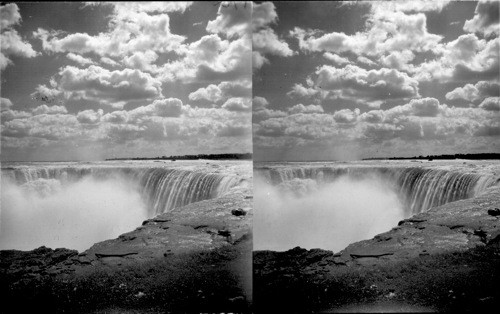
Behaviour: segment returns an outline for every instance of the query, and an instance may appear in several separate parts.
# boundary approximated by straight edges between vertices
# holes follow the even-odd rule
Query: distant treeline
[[[123,158],[114,158],[106,159],[106,161],[119,160],[173,160],[171,161],[180,160],[196,160],[200,159],[217,160],[252,160],[252,153],[236,154],[227,153],[225,154],[206,154],[190,155],[172,156],[150,157],[151,158],[143,157],[139,157],[129,158],[131,157]]]
[[[461,159],[477,160],[484,159],[500,159],[500,154],[496,153],[482,153],[480,154],[465,154],[443,155],[435,155],[408,157],[401,157],[379,158],[366,158],[362,160],[438,160]]]

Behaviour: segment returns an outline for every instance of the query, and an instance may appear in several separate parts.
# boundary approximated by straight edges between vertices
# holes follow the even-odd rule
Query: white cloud
[[[33,109],[32,111],[34,115],[49,114],[65,114],[67,113],[67,109],[63,106],[54,105],[50,107],[44,104],[45,105],[41,105]]]
[[[278,18],[274,4],[271,2],[264,2],[259,4],[253,4],[252,19],[252,26],[254,30],[267,27],[271,24],[277,22]]]
[[[357,107],[355,110],[345,109],[340,110],[336,111],[333,115],[334,120],[338,123],[352,123],[356,121],[360,113],[360,111]]]
[[[69,59],[83,66],[93,64],[95,63],[90,59],[77,54],[71,53],[69,53],[65,56]]]
[[[247,98],[235,97],[236,98],[231,98],[226,101],[221,107],[229,111],[242,112],[252,111],[252,104],[251,100]]]
[[[322,106],[320,105],[316,105],[310,104],[312,105],[305,106],[302,104],[298,104],[288,109],[289,114],[306,113],[323,113],[324,111]]]
[[[430,0],[408,1],[397,0],[395,1],[380,1],[370,2],[373,11],[391,11],[398,12],[396,11],[409,12],[425,12],[434,11],[441,12],[444,7],[449,4],[450,0],[442,0],[438,1]]]
[[[40,28],[32,34],[42,41],[43,50],[55,52],[70,52],[82,54],[92,52],[104,57],[121,57],[138,52],[143,52],[152,50],[158,53],[170,52],[178,50],[181,44],[185,41],[186,37],[170,33],[170,19],[165,10],[159,10],[148,8],[141,10],[140,4],[109,3],[115,7],[114,13],[109,24],[109,31],[100,33],[96,36],[92,36],[86,33],[74,33],[66,35],[65,33],[56,31],[50,31]],[[131,5],[131,10],[127,9]],[[159,4],[154,6],[162,6]]]
[[[123,59],[123,63],[126,67],[137,69],[148,72],[158,72],[158,67],[153,63],[159,58],[158,54],[152,50],[148,50],[143,52],[139,51],[134,52],[132,55],[128,56]]]
[[[160,13],[179,12],[183,13],[191,6],[193,2],[183,1],[185,2],[120,2],[112,3],[118,15],[126,15],[130,12],[137,12]],[[106,2],[102,4],[107,4]]]
[[[499,38],[488,41],[479,38],[473,34],[466,34],[460,36],[455,40],[439,46],[435,49],[439,57],[416,66],[411,69],[414,77],[419,80],[427,80],[438,79],[443,81],[450,80],[456,81],[485,80],[489,80],[498,77],[499,69]]]
[[[222,92],[218,86],[216,85],[211,84],[205,88],[201,88],[189,94],[189,99],[194,101],[201,100],[207,100],[214,103],[222,99]]]
[[[53,102],[56,100],[57,96],[61,95],[63,93],[61,91],[55,88],[50,88],[45,85],[38,85],[34,93],[30,94],[30,95],[34,100],[38,100],[49,103]]]
[[[31,116],[32,114],[28,112],[15,110],[8,109],[4,110],[2,109],[1,113],[1,117],[2,123],[6,121],[8,121],[17,119],[21,119],[26,118]]]
[[[266,2],[259,4],[253,4],[252,25],[253,32],[252,36],[253,46],[253,68],[260,69],[265,64],[270,63],[266,56],[268,54],[283,57],[289,57],[293,55],[293,51],[285,41],[279,38],[270,25],[278,21],[278,17],[275,6],[272,2]]]
[[[112,66],[117,66],[120,64],[118,63],[112,59],[105,57],[101,57],[100,61],[105,64]]]
[[[359,56],[357,59],[357,61],[363,64],[365,64],[371,66],[375,65],[377,64],[370,59],[362,56]]]
[[[266,98],[258,96],[255,96],[253,99],[253,111],[266,109],[266,108],[269,104],[269,103]]]
[[[408,14],[401,11],[374,10],[367,20],[366,32],[359,32],[352,35],[347,35],[341,32],[335,32],[323,34],[319,31],[309,30],[304,30],[298,27],[291,31],[290,35],[298,39],[300,48],[304,51],[312,51],[338,53],[345,52],[352,52],[358,55],[379,56],[395,51],[411,50],[420,52],[425,51],[432,51],[442,39],[443,37],[439,35],[431,34],[427,31],[426,17],[424,13]]]
[[[492,111],[500,111],[500,98],[498,97],[487,97],[479,106],[479,107],[485,110]]]
[[[339,55],[328,52],[325,52],[323,55],[325,58],[331,61],[332,61],[338,65],[342,65],[351,63],[350,62],[349,59],[340,57]]]
[[[121,107],[129,101],[134,100],[154,99],[162,96],[161,91],[161,82],[153,77],[149,74],[136,69],[135,70],[129,69],[110,71],[98,66],[92,65],[87,68],[81,69],[71,66],[67,66],[61,69],[58,75],[58,90],[70,94],[71,97],[97,101],[103,104],[117,107]]]
[[[296,96],[303,97],[311,97],[316,95],[320,92],[314,88],[310,87],[306,87],[301,84],[296,83],[292,88],[293,89],[286,94],[290,97]]]
[[[83,124],[95,124],[100,122],[101,118],[103,115],[103,111],[104,110],[100,109],[98,111],[90,110],[86,110],[78,112],[76,116],[78,121]]]
[[[238,2],[228,3],[223,2],[219,7],[216,19],[208,22],[206,29],[208,32],[225,34],[228,37],[241,36],[249,36],[251,31],[252,5],[250,4]]]
[[[20,23],[21,19],[21,14],[20,16],[19,10],[16,4],[14,3],[9,3],[0,7],[0,27],[1,29],[5,29],[13,26]]]
[[[477,3],[474,16],[471,20],[467,20],[464,25],[463,30],[474,33],[475,32],[486,35],[486,36],[493,35],[500,35],[500,23],[499,19],[500,3],[498,0],[482,0]]]
[[[463,87],[459,87],[450,92],[446,93],[446,99],[451,100],[463,99],[467,101],[472,102],[483,99],[489,96],[500,96],[500,84],[496,82],[480,81],[474,85],[472,84],[467,84]]]
[[[390,99],[419,97],[418,86],[418,82],[403,72],[399,72],[398,70],[385,68],[369,70],[369,71],[353,65],[348,65],[343,68],[336,68],[331,66],[323,65],[316,72],[317,76],[316,85],[323,90],[334,91],[341,97],[345,98],[364,99],[368,101],[372,101]]]
[[[121,111],[114,111],[103,115],[102,119],[103,121],[115,124],[119,124],[126,123],[128,120],[128,112],[123,110]]]
[[[409,50],[404,50],[402,51],[392,51],[387,55],[380,57],[380,61],[383,66],[390,68],[394,68],[399,70],[403,70],[407,71],[410,68],[408,64],[416,57],[413,52]]]
[[[9,57],[10,56],[15,56],[27,58],[32,58],[37,56],[37,52],[33,48],[30,43],[23,41],[23,40],[16,30],[13,29],[14,26],[20,23],[21,19],[18,6],[13,3],[0,6],[0,21],[1,25],[0,44],[0,70],[4,69],[9,65],[13,64]]]
[[[13,105],[10,99],[6,98],[0,97],[0,110],[3,110],[10,109]]]

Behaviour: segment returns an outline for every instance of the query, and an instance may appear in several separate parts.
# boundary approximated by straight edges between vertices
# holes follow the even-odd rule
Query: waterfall
[[[147,205],[151,214],[156,215],[191,203],[218,197],[240,183],[242,179],[229,175],[222,175],[215,173],[160,167],[109,167],[95,166],[91,167],[71,166],[60,167],[54,166],[19,166],[19,167],[2,168],[2,175],[12,180],[19,185],[31,185],[39,181],[48,180],[56,180],[63,185],[68,182],[75,182],[87,176],[97,179],[106,179],[112,177],[121,177],[134,181],[138,186],[143,199]]]
[[[256,173],[264,178],[272,185],[279,185],[295,179],[312,179],[320,184],[333,182],[343,176],[360,179],[372,176],[377,176],[385,179],[392,183],[406,209],[409,214],[415,214],[446,203],[477,196],[490,186],[494,185],[496,181],[494,177],[472,173],[465,173],[443,170],[422,168],[374,167],[345,166],[331,167],[293,167],[269,167],[255,168]]]

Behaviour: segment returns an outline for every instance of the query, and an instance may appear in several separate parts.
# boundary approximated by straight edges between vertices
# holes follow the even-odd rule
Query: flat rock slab
[[[373,257],[378,257],[388,255],[392,255],[395,253],[392,251],[384,250],[383,248],[373,247],[365,247],[363,248],[357,248],[352,251],[349,252],[349,255],[354,258]]]
[[[95,252],[96,257],[102,258],[103,257],[123,257],[125,256],[138,254],[138,252],[137,251],[123,250],[108,250],[110,251],[100,252]]]

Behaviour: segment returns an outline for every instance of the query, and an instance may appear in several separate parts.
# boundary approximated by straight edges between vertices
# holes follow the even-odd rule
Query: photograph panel
[[[252,158],[251,107],[252,79],[251,4],[242,2],[115,2],[90,3],[30,2],[1,4],[1,144],[0,279],[4,310],[85,313],[250,312],[252,300]]]
[[[490,310],[499,305],[500,291],[494,283],[499,277],[497,209],[500,205],[499,78],[499,1],[420,1],[290,2],[265,2],[254,5],[253,64],[254,218],[254,307],[256,311],[313,312],[425,312]]]

